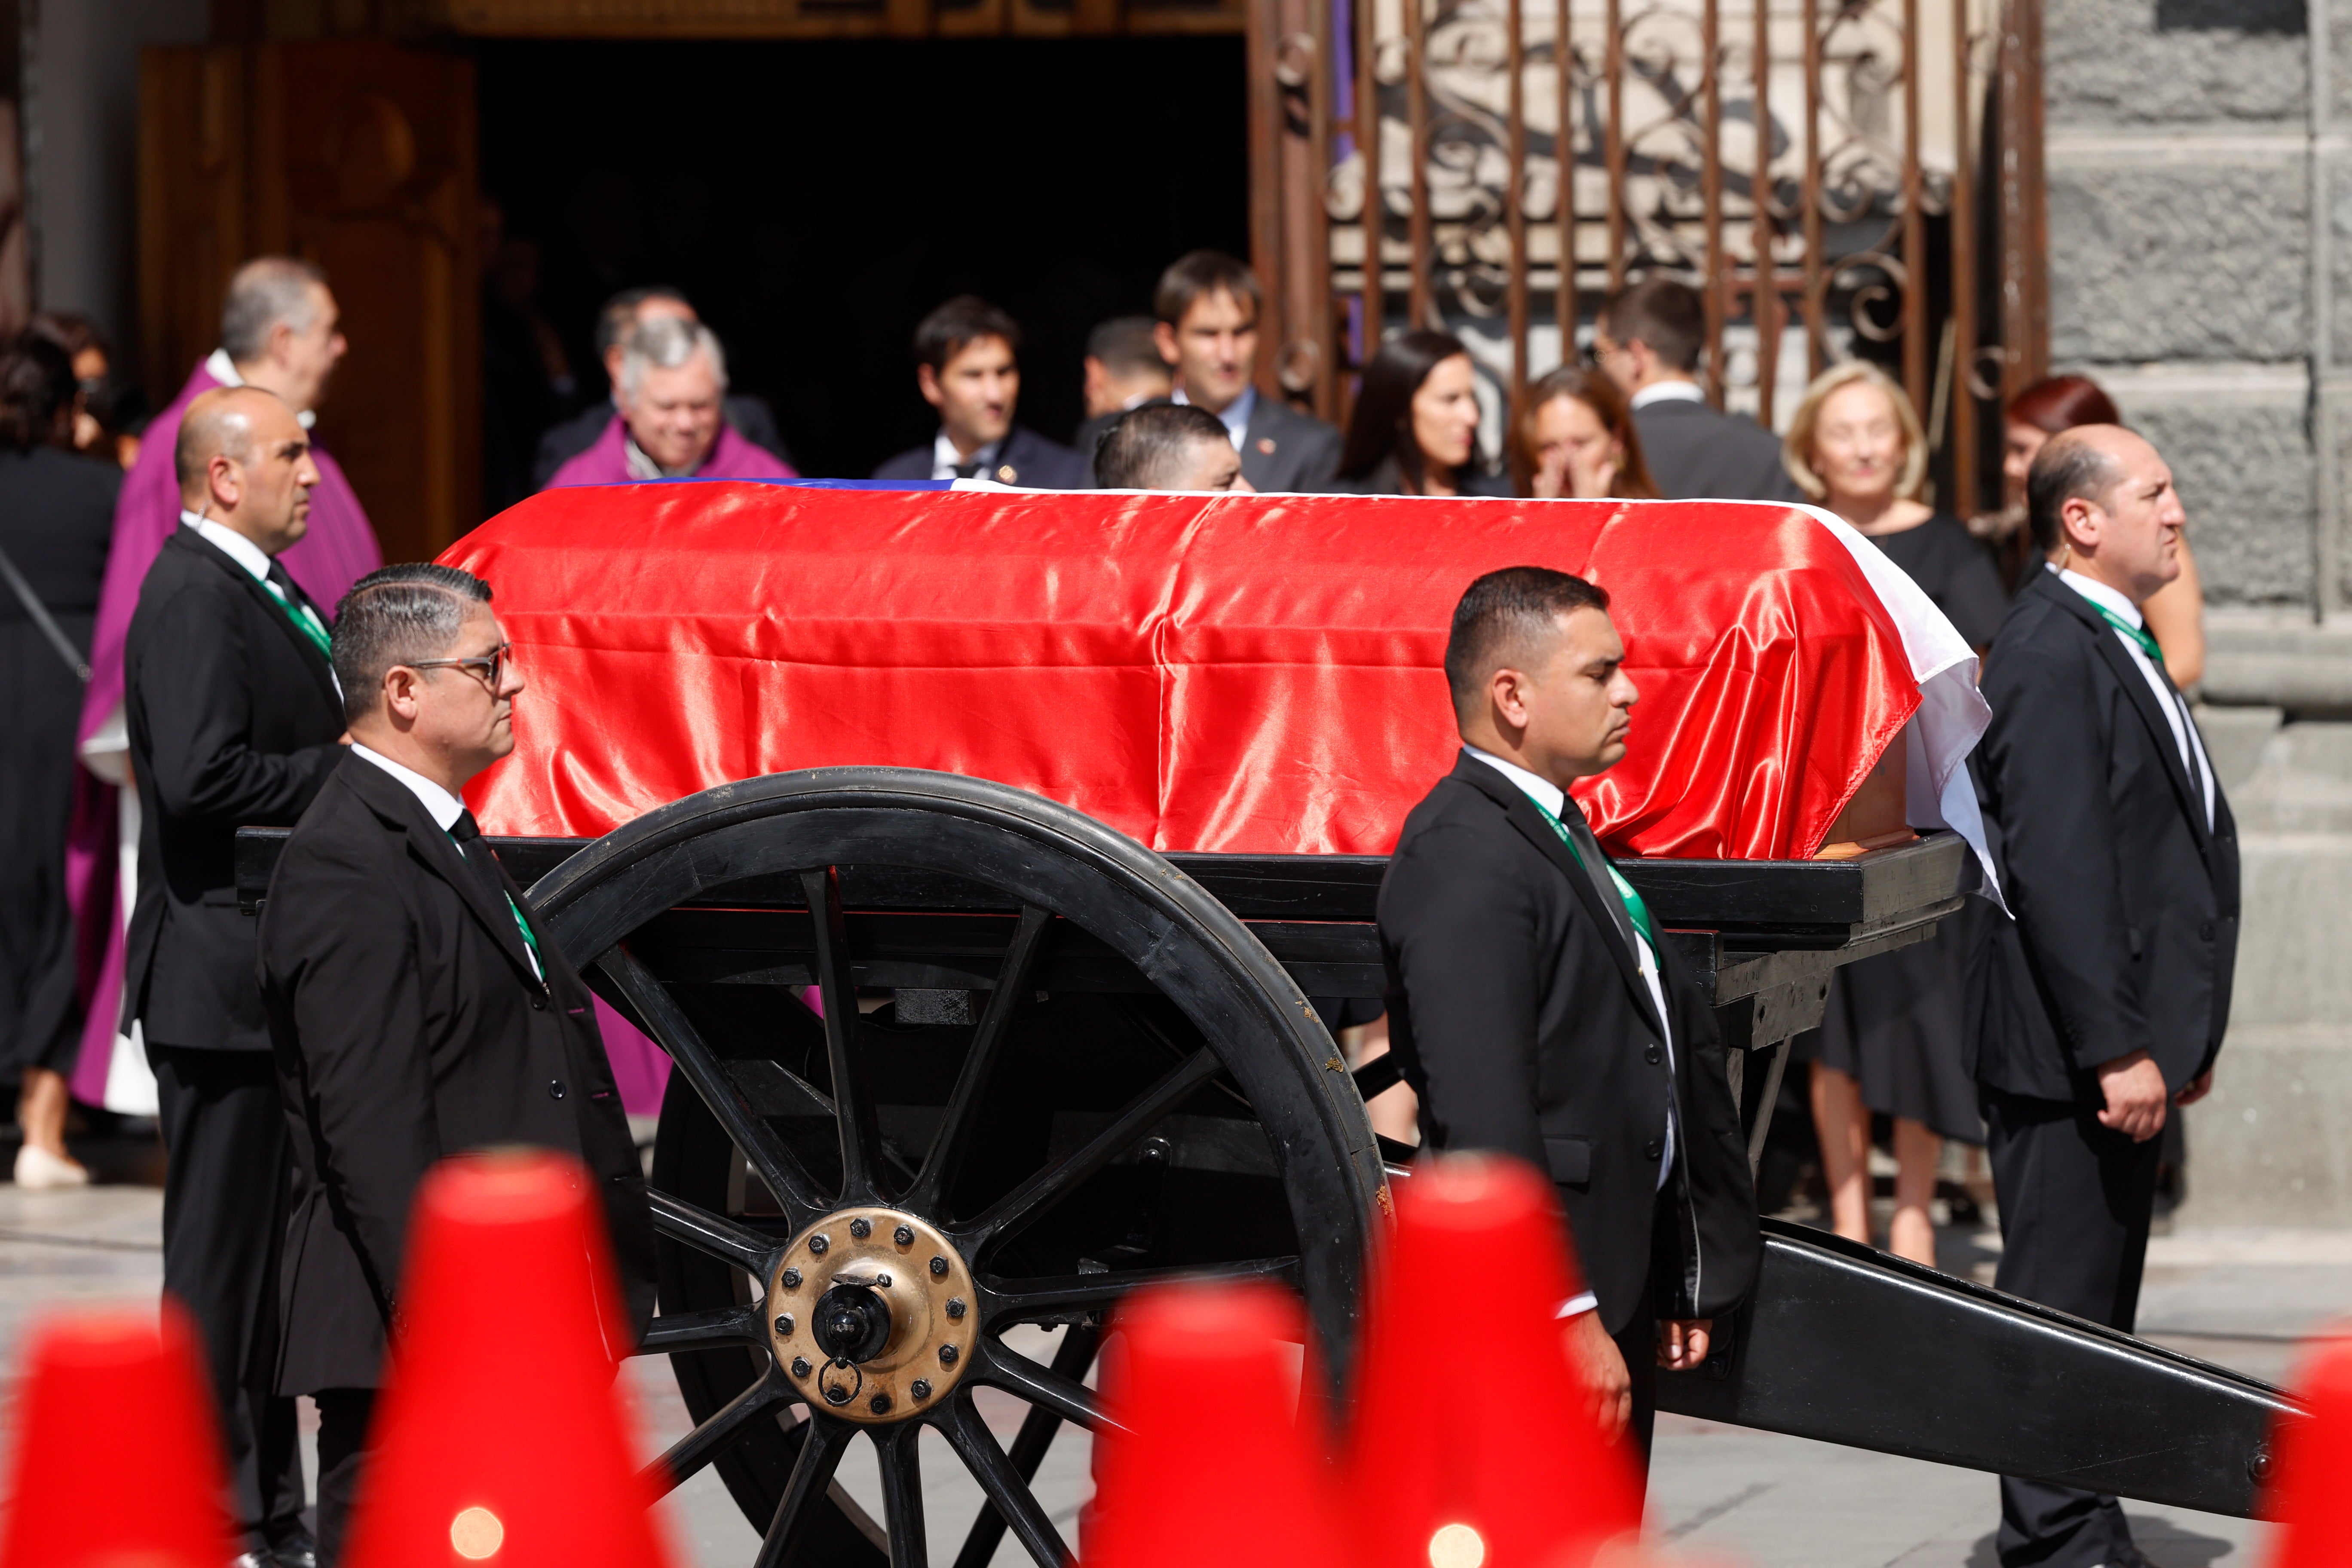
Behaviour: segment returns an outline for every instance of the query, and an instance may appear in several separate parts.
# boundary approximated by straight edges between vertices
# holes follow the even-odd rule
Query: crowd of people
[[[129,419],[88,322],[44,318],[0,349],[0,619],[11,748],[0,789],[0,1030],[20,1083],[18,1184],[65,1187],[88,1179],[64,1144],[68,1096],[159,1117],[168,1147],[165,1283],[195,1314],[230,1430],[230,1461],[257,1568],[309,1561],[288,1373],[270,1350],[288,1213],[254,1196],[284,1189],[301,1161],[255,971],[256,925],[236,910],[229,845],[236,823],[293,821],[325,790],[343,742],[382,765],[346,806],[355,835],[412,795],[453,844],[452,873],[510,893],[475,863],[457,786],[499,750],[480,735],[425,744],[415,726],[505,723],[402,687],[398,670],[482,666],[493,707],[520,689],[479,583],[383,563],[359,497],[310,427],[346,348],[332,289],[309,263],[265,257],[239,269],[225,299],[219,343],[152,422]],[[1258,390],[1262,289],[1242,261],[1199,250],[1166,269],[1150,314],[1104,321],[1087,345],[1087,421],[1064,446],[1019,423],[1021,326],[989,301],[962,295],[931,310],[913,334],[914,384],[939,417],[935,438],[880,465],[881,480],[985,479],[1022,488],[1807,502],[1843,520],[1910,576],[1981,657],[2017,618],[2011,603],[2098,549],[2096,522],[2061,521],[2103,482],[2156,461],[2094,383],[2064,375],[2026,389],[2007,405],[2004,505],[1968,520],[1923,500],[1929,442],[1902,386],[1864,361],[1839,363],[1808,386],[1783,437],[1712,406],[1700,385],[1705,316],[1697,292],[1671,278],[1640,279],[1601,304],[1585,355],[1529,386],[1496,454],[1482,450],[1478,371],[1464,342],[1438,330],[1402,331],[1376,346],[1342,431]],[[1889,1118],[1896,1164],[1891,1250],[1933,1264],[1931,1203],[1945,1140],[1986,1141],[1986,1077],[1966,1060],[1970,962],[1988,949],[1991,908],[1976,904],[1929,940],[1840,970],[1821,1028],[1801,1041],[1831,1218],[1842,1235],[1871,1240],[1871,1119]],[[540,489],[687,477],[795,478],[767,404],[730,390],[724,345],[676,289],[645,287],[614,296],[596,331],[612,399],[541,434],[530,479]],[[2144,646],[2157,698],[2194,683],[2203,658],[2198,582],[2183,545],[2179,577],[2103,616]],[[381,1332],[311,1390],[352,1396],[331,1420],[345,1500]],[[506,961],[537,1012],[560,991],[575,1018],[593,1005],[569,972],[550,978],[519,903]],[[1378,1005],[1333,1012],[1359,1059],[1389,1047]],[[2078,1499],[2018,1495],[2020,1530],[2060,1531]],[[1374,1101],[1380,1131],[1409,1140],[1422,1124],[1407,1087]],[[635,1040],[605,1014],[604,1044],[625,1093]],[[362,1317],[366,1288],[341,1279],[318,1288]],[[2042,1147],[2013,1106],[1995,1144]],[[2192,780],[2201,754],[2183,710],[2173,727]],[[2164,1121],[2157,1112],[2133,1100],[2135,1147]],[[558,1027],[535,1049],[582,1056]],[[1999,1089],[2022,1107],[2039,1091],[2023,1079]],[[2146,504],[2179,510],[2164,474]],[[572,1058],[555,1084],[594,1076]]]

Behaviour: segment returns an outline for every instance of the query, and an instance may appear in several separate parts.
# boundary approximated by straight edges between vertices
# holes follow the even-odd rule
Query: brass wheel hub
[[[916,1215],[877,1205],[857,1205],[827,1214],[795,1237],[768,1284],[769,1331],[776,1361],[814,1408],[863,1425],[901,1421],[936,1406],[971,1366],[980,1324],[974,1284],[964,1260],[939,1230]]]

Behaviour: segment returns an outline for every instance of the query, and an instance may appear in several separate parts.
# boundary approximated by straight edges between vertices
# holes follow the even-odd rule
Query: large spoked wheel
[[[1087,1380],[1106,1310],[1139,1285],[1180,1275],[1277,1278],[1303,1293],[1327,1368],[1345,1363],[1382,1166],[1360,1100],[1323,1026],[1284,970],[1238,920],[1163,858],[1079,813],[1003,785],[919,770],[848,767],[789,773],[719,787],[656,811],[583,849],[533,889],[534,902],[567,955],[673,1057],[653,1167],[661,1310],[643,1351],[670,1355],[696,1428],[656,1464],[665,1489],[712,1463],[764,1539],[758,1563],[928,1568],[917,1436],[934,1426],[988,1499],[959,1547],[957,1568],[983,1568],[1008,1527],[1041,1568],[1061,1568],[1070,1551],[1029,1486],[1059,1424],[1106,1425]],[[887,1539],[832,1485],[836,1465],[861,1427],[877,1448]],[[972,1399],[983,1384],[1031,1405],[1009,1452],[986,1427]],[[1050,1366],[1007,1347],[1007,1329],[1066,1324]]]

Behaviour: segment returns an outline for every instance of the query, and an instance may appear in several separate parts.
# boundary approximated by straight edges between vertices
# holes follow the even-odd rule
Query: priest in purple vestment
[[[687,478],[788,479],[798,477],[792,466],[742,437],[722,416],[728,382],[723,348],[710,329],[687,317],[659,316],[646,321],[632,333],[623,354],[616,412],[595,444],[558,468],[548,488]]]
[[[152,422],[120,494],[89,661],[91,671],[78,733],[80,754],[92,775],[80,791],[68,850],[68,890],[81,934],[88,1016],[73,1085],[78,1099],[123,1110],[153,1110],[153,1084],[136,1051],[117,1049],[117,1019],[123,956],[122,919],[131,903],[131,888],[117,881],[136,861],[120,847],[136,842],[135,824],[124,825],[117,788],[126,781],[127,742],[122,721],[124,639],[147,571],[179,522],[182,502],[173,454],[184,413],[198,395],[222,385],[255,385],[277,394],[308,427],[345,346],[334,298],[317,267],[296,258],[268,257],[248,261],[235,274],[224,301],[219,347],[196,367],[176,399]],[[308,533],[278,559],[313,602],[334,605],[356,579],[383,563],[381,550],[358,499],[339,465],[314,439],[310,451],[320,476],[310,500]]]

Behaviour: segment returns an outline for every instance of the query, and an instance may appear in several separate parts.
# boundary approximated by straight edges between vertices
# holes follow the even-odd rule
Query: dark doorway
[[[919,316],[952,293],[976,291],[1012,310],[1025,329],[1021,422],[1063,441],[1081,417],[1079,383],[1085,334],[1101,318],[1147,310],[1157,273],[1181,251],[1204,245],[1248,254],[1247,163],[1242,39],[1219,37],[1051,40],[486,44],[479,54],[482,190],[503,212],[506,235],[536,248],[535,312],[558,336],[579,379],[572,408],[605,395],[589,342],[596,306],[617,288],[662,281],[683,289],[726,343],[734,389],[770,400],[796,467],[810,476],[863,476],[887,455],[927,441],[937,426],[915,390],[908,341]],[[519,406],[502,417],[509,431],[537,416]]]

